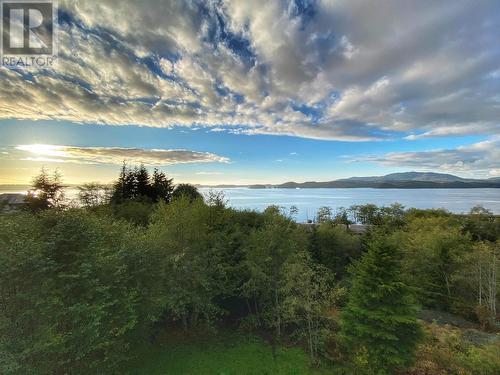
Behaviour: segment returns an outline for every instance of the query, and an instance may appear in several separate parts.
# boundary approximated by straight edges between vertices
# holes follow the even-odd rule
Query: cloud
[[[221,175],[224,173],[222,172],[207,172],[201,171],[203,172],[197,172],[196,175]]]
[[[500,3],[486,0],[420,1],[409,4],[396,0],[375,3],[358,0],[281,1],[277,0],[236,1],[112,0],[99,2],[60,0],[59,64],[55,70],[10,70],[0,67],[0,119],[50,119],[116,125],[208,127],[213,130],[250,134],[264,134],[347,141],[367,141],[406,137],[412,139],[473,134],[490,135],[499,134],[500,102],[499,46],[500,22]]]
[[[500,137],[493,137],[485,141],[459,147],[455,149],[442,149],[414,152],[395,152],[389,153],[379,156],[367,156],[358,158],[350,161],[361,162],[371,162],[390,167],[404,167],[415,168],[421,170],[451,172],[469,175],[473,175],[486,177],[491,176],[496,176],[499,170],[500,150]]]
[[[209,163],[213,162],[224,163],[228,163],[230,159],[212,153],[183,150],[148,149],[134,148],[106,147],[83,147],[52,145],[45,145],[35,144],[33,145],[19,145],[15,149],[31,156],[23,157],[23,160],[49,162],[57,162],[87,164],[120,164],[125,161],[132,164],[143,164],[153,166],[160,166],[189,163]]]

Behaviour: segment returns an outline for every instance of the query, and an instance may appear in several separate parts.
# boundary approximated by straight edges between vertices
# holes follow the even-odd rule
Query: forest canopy
[[[454,215],[444,210],[415,210],[396,205],[389,207],[357,206],[336,211],[324,207],[313,225],[294,222],[292,210],[272,206],[261,212],[231,209],[222,192],[199,193],[193,185],[177,185],[162,172],[124,166],[113,188],[90,184],[81,187],[79,206],[64,203],[64,188],[59,175],[49,176],[45,170],[36,179],[25,210],[0,214],[0,368],[2,374],[92,374],[121,372],[138,345],[156,345],[159,335],[189,335],[200,330],[251,332],[268,340],[273,348],[284,344],[304,348],[313,367],[326,368],[333,373],[356,374],[442,374],[441,369],[455,368],[465,374],[499,374],[500,343],[494,341],[474,346],[453,329],[431,324],[424,314],[446,314],[471,323],[477,333],[498,332],[498,270],[500,266],[500,219],[484,208],[476,208],[467,215]],[[348,228],[351,222],[365,223],[367,231],[355,234]],[[457,345],[450,345],[450,337],[455,337]]]

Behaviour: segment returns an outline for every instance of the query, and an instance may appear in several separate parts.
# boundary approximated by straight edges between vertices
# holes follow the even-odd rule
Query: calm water
[[[346,207],[356,204],[364,204],[371,203],[381,206],[386,206],[396,202],[402,204],[406,207],[424,208],[444,208],[455,213],[463,213],[467,212],[476,205],[481,205],[497,214],[500,214],[500,189],[372,189],[368,188],[350,189],[264,189],[231,188],[224,190],[231,206],[238,208],[244,208],[262,210],[268,206],[274,204],[287,207],[294,205],[298,207],[299,213],[297,217],[297,221],[304,221],[308,218],[313,218],[318,208],[322,206],[329,206],[333,208]],[[209,189],[200,189],[204,192]]]
[[[261,211],[270,205],[277,205],[286,207],[295,206],[299,209],[297,220],[304,221],[314,217],[318,208],[324,206],[329,206],[335,209],[341,207],[348,207],[355,204],[362,204],[371,203],[381,206],[386,206],[396,202],[402,204],[406,207],[424,208],[444,208],[455,213],[467,213],[474,205],[481,205],[497,214],[500,214],[500,189],[372,189],[368,188],[350,189],[263,189],[229,188],[224,190],[230,206],[243,209],[253,209]],[[76,190],[70,188],[67,193],[68,198],[76,198]],[[201,188],[202,193],[208,192],[209,188]],[[8,192],[0,188],[0,193]]]

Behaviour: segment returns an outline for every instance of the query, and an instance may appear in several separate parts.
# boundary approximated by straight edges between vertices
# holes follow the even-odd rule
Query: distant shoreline
[[[485,179],[478,179],[464,178],[449,174],[429,172],[403,172],[399,173],[394,173],[383,176],[351,177],[352,178],[324,181],[315,181],[297,182],[291,181],[279,184],[264,183],[258,184],[246,184],[242,185],[234,184],[222,184],[212,185],[196,184],[196,188],[221,189],[241,188],[256,189],[318,189],[322,188],[343,189],[369,188],[378,189],[466,189],[489,188],[500,188],[500,177]],[[20,191],[29,189],[31,185],[23,184],[0,184],[0,191]],[[75,184],[67,184],[66,187],[75,189],[81,185]]]
[[[407,190],[438,189],[500,189],[500,183],[495,183],[491,184],[465,184],[461,185],[449,184],[442,184],[424,185],[420,186],[416,185],[412,186],[408,185],[408,186],[385,184],[382,186],[367,186],[363,185],[359,186],[283,186],[277,185],[269,186],[235,185],[228,186],[208,185],[196,185],[197,188],[206,189],[240,189],[263,190],[274,190],[278,189],[289,190],[306,189],[310,190],[319,189],[378,189],[382,190],[395,189]],[[0,185],[0,193],[11,192],[26,193],[32,187],[28,186]],[[67,186],[67,189],[77,189],[79,185],[73,185],[71,186]]]

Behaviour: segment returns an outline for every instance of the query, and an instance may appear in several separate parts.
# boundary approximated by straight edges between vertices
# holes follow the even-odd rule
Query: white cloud
[[[209,172],[204,171],[200,172],[197,172],[196,175],[223,175],[223,172]]]
[[[230,162],[228,158],[211,153],[183,150],[146,149],[134,148],[108,147],[82,147],[55,145],[45,145],[35,144],[33,145],[19,145],[15,149],[31,156],[23,156],[22,160],[34,161],[76,163],[83,164],[120,164],[124,162],[135,164],[142,164],[154,166],[162,166],[175,164],[194,163],[209,163],[213,162],[224,163]]]
[[[496,176],[499,170],[500,150],[500,137],[493,137],[485,141],[459,147],[455,149],[442,149],[413,152],[395,152],[387,153],[383,155],[359,157],[351,161],[360,162],[371,162],[390,167],[402,167],[415,168],[420,170],[450,172],[466,175],[471,175],[487,177],[490,176]]]
[[[60,5],[68,15],[59,32],[59,63],[55,71],[33,71],[27,74],[0,68],[0,119],[51,119],[116,125],[133,124],[160,127],[182,126],[201,127],[250,134],[273,134],[331,140],[362,141],[402,137],[409,139],[472,134],[499,135],[500,101],[499,59],[500,3],[486,0],[420,1],[407,4],[397,0],[376,3],[359,0],[321,0],[301,3],[272,0],[239,1],[113,0],[99,2],[62,0]]]

